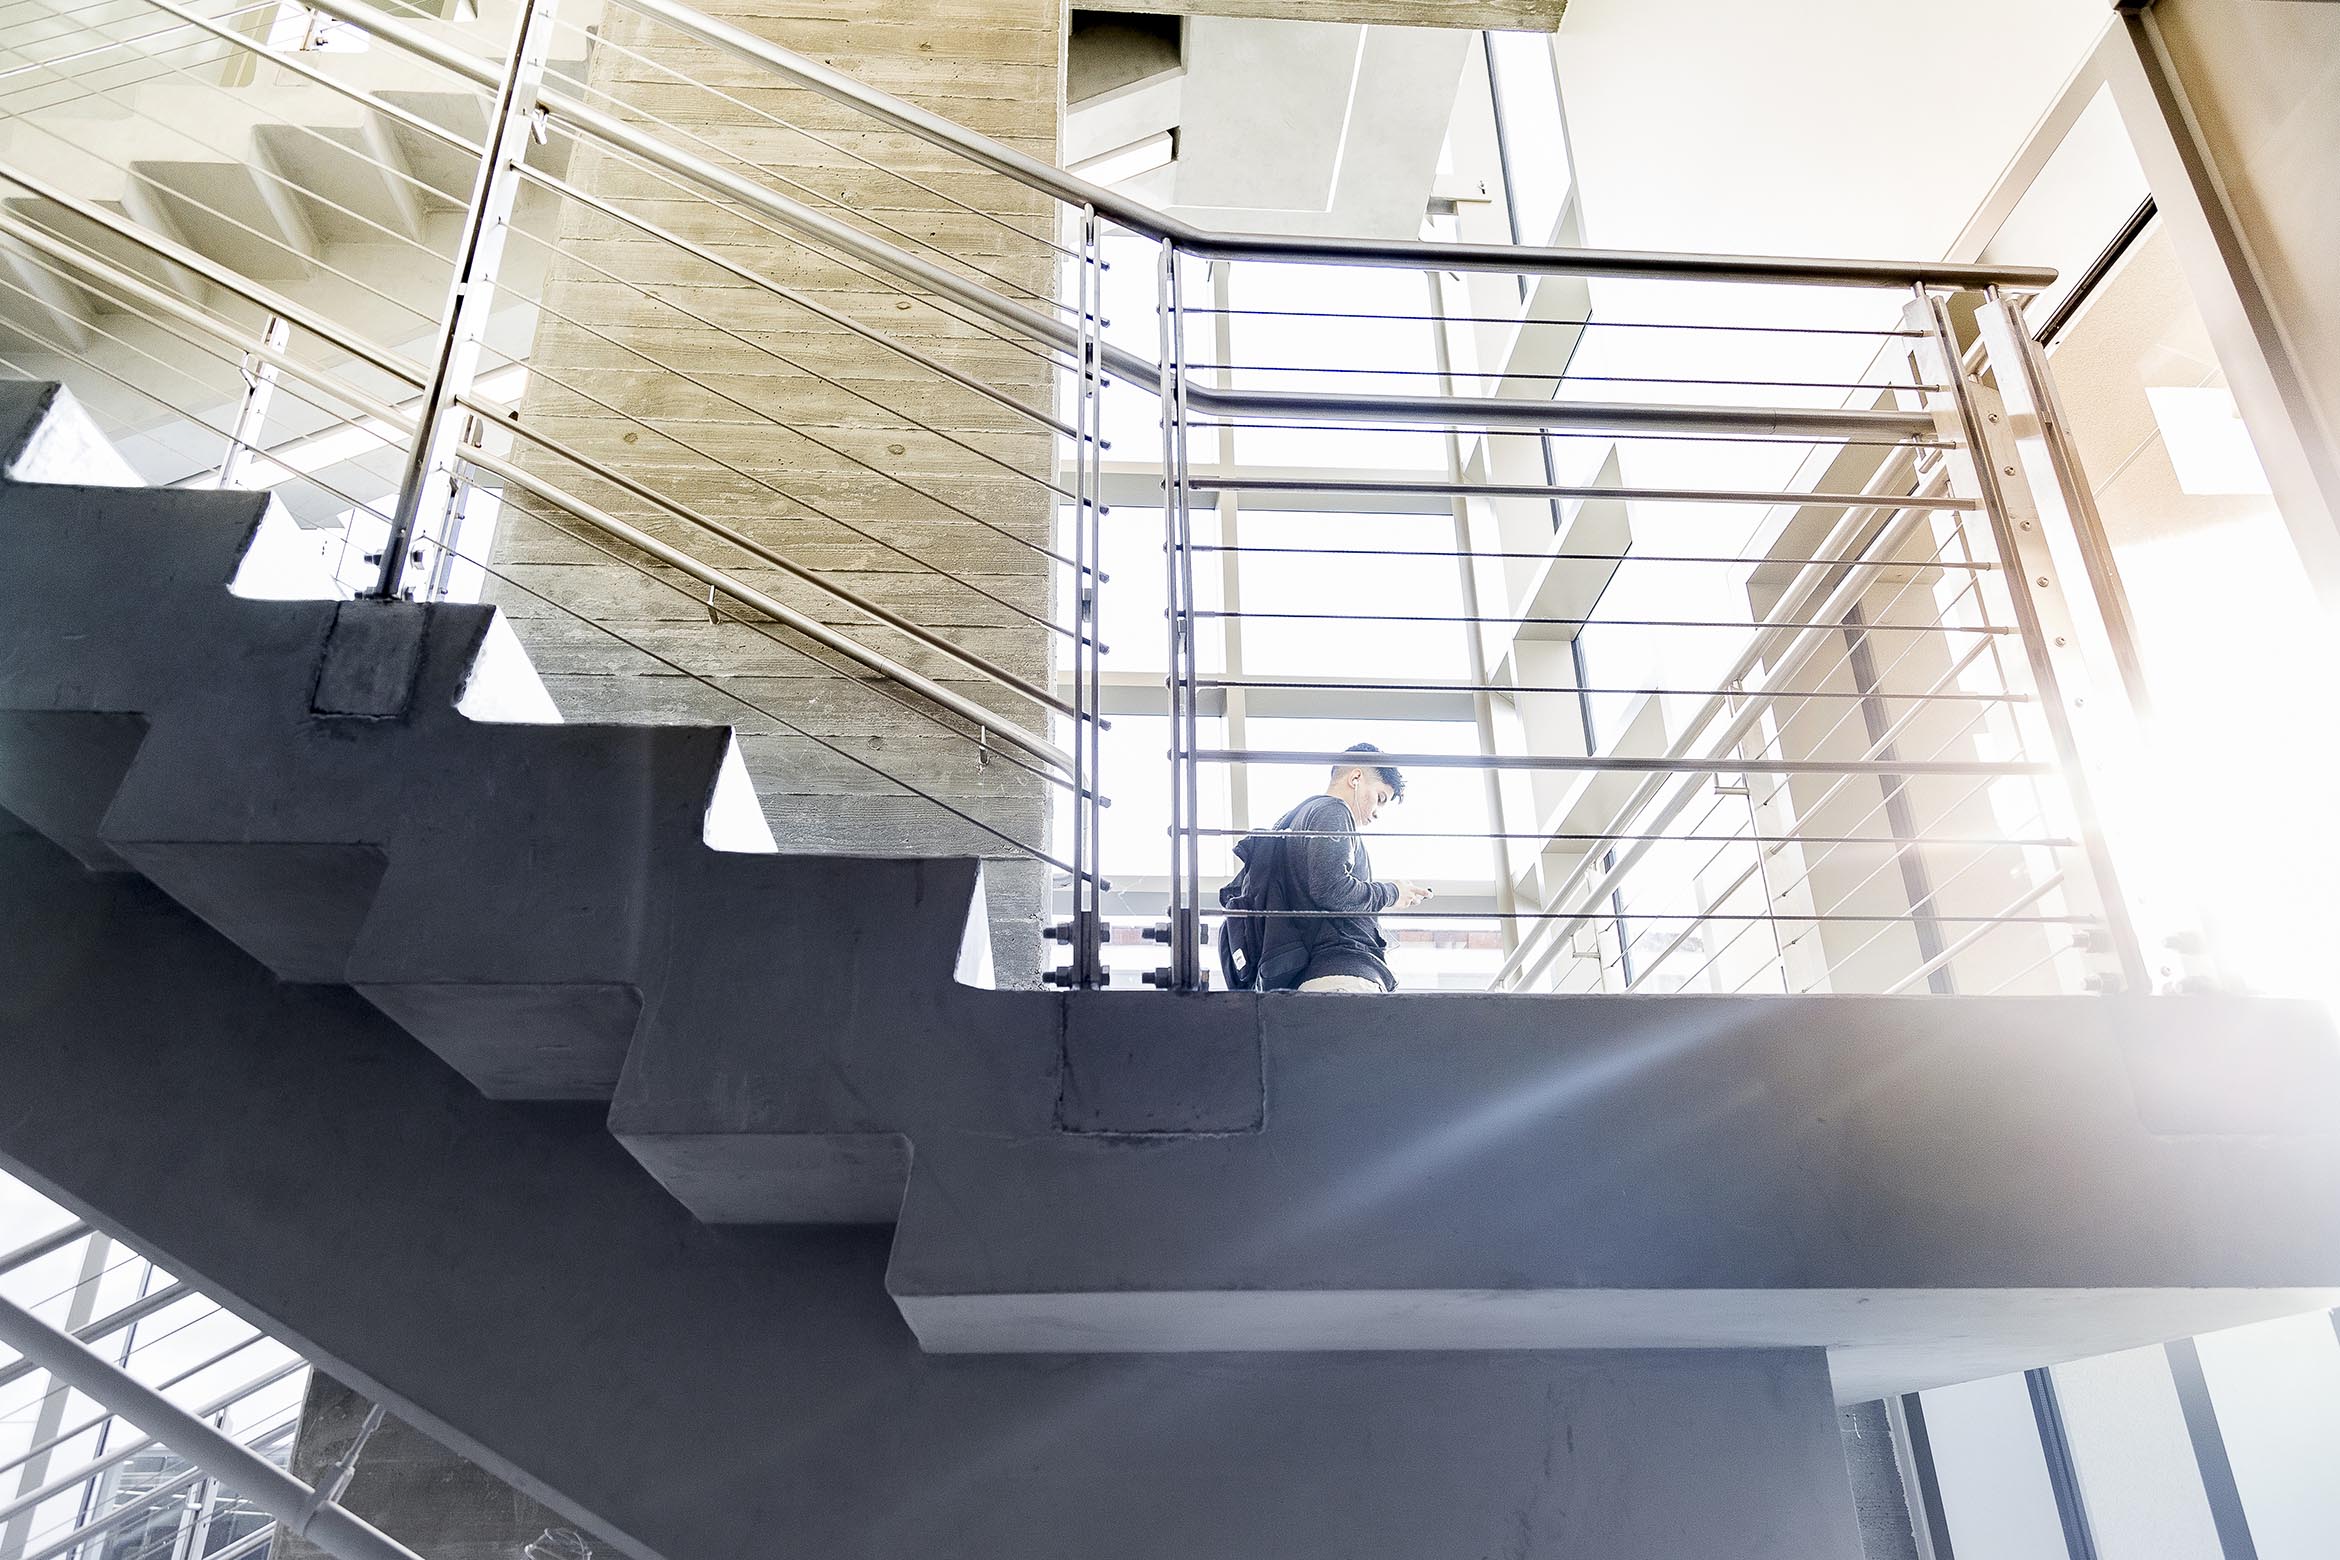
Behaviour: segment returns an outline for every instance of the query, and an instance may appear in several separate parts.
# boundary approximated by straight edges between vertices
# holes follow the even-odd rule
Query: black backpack
[[[1313,953],[1305,934],[1279,950],[1271,964],[1264,956],[1271,916],[1254,913],[1229,915],[1222,920],[1219,941],[1219,966],[1226,990],[1272,989],[1275,981],[1303,971]],[[1218,894],[1222,909],[1258,912],[1288,909],[1291,900],[1285,868],[1285,843],[1272,831],[1247,836],[1234,847],[1239,869]]]

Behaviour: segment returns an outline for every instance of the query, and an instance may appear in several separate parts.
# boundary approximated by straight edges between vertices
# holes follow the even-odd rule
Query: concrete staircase
[[[0,64],[0,161],[257,280],[280,286],[310,280],[328,257],[342,269],[369,270],[363,249],[437,238],[431,222],[461,208],[476,172],[476,158],[387,114],[183,24],[161,9],[123,1],[61,15],[27,15]],[[372,47],[290,57],[410,115],[477,143],[485,132],[482,94],[395,49]],[[5,195],[6,208],[198,304],[207,302],[200,280],[49,201],[15,190]],[[87,344],[87,327],[119,313],[82,288],[64,287],[20,246],[0,245],[11,276],[62,309],[42,307],[13,292],[0,297],[0,320],[21,319],[43,331],[73,330],[76,348]],[[432,40],[470,54],[497,58],[510,39],[512,6],[492,3],[456,19],[409,21]],[[553,68],[572,73],[589,14],[573,14],[567,54]],[[353,29],[338,29],[341,42],[362,43]]]
[[[478,158],[416,126],[430,124],[476,144],[486,132],[483,93],[392,47],[345,48],[361,36],[340,26],[331,51],[260,58],[134,0],[112,2],[26,17],[0,50],[0,164],[61,193],[61,201],[0,180],[0,210],[255,336],[260,326],[249,306],[69,205],[76,201],[334,318],[391,350],[426,357],[448,283],[447,265]],[[0,351],[18,374],[64,372],[85,355],[111,427],[145,433],[124,452],[157,482],[198,474],[218,459],[217,438],[190,435],[184,421],[232,426],[243,383],[207,336],[190,343],[16,239],[0,233]],[[467,54],[494,59],[509,44],[514,7],[492,0],[452,20],[408,19],[425,37]],[[526,244],[513,273],[522,290],[499,302],[493,345],[524,357],[535,323],[525,290],[543,256]],[[283,496],[304,526],[339,526],[348,507],[314,485],[294,483]],[[270,426],[277,442],[332,430],[328,413],[280,396]],[[584,30],[599,12],[571,6],[553,70],[581,75]],[[325,485],[369,499],[378,476],[346,461],[317,470]],[[351,382],[397,401],[406,390],[348,359]],[[380,109],[302,77],[295,66],[313,68],[378,101]],[[295,351],[310,362],[344,363],[340,351],[306,340]],[[185,417],[164,415],[134,387],[157,388]],[[566,143],[539,152],[557,172]],[[524,228],[541,219],[533,200],[519,214]]]
[[[325,88],[297,79],[238,89],[156,80],[100,98],[79,100],[0,122],[0,160],[195,250],[249,277],[274,284],[309,279],[327,246],[426,237],[428,217],[461,208],[472,176],[457,150],[405,128]],[[195,301],[201,301],[196,279],[55,205],[19,193],[7,208]],[[403,93],[412,111],[476,140],[484,116],[473,92]]]
[[[648,1555],[1031,1556],[1693,1555],[1851,1559],[1858,1552],[1832,1406],[2333,1304],[2340,1296],[2340,1045],[2320,1010],[2263,999],[1273,997],[987,990],[976,865],[776,854],[728,730],[565,724],[492,609],[316,600],[285,518],[265,497],[85,485],[119,472],[61,391],[0,388],[0,807],[36,832],[0,838],[0,927],[19,975],[0,998],[0,1160],[147,1247],[482,1463]]]

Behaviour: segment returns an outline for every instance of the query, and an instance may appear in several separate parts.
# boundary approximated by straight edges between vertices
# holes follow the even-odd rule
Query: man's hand
[[[1411,908],[1422,903],[1432,896],[1432,890],[1403,880],[1394,880],[1393,885],[1396,890],[1396,896],[1392,903],[1392,909],[1402,910]]]

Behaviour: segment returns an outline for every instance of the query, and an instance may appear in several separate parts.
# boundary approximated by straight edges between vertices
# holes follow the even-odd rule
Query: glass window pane
[[[1955,1554],[2002,1560],[2069,1560],[2025,1379],[2019,1373],[1926,1392],[1921,1399]]]
[[[1572,180],[1550,35],[1545,33],[1489,31],[1486,36],[1498,96],[1508,184],[1515,203],[1514,225],[1518,243],[1541,245],[1551,242]]]
[[[2219,1541],[2164,1350],[2155,1346],[2057,1365],[2052,1372],[2099,1560],[2166,1560],[2169,1556],[2219,1555]]]
[[[2259,1560],[2326,1560],[2340,1544],[2340,1478],[2334,1478],[2334,1448],[2340,1445],[2340,1346],[2330,1314],[2321,1312],[2205,1335],[2196,1342]]]
[[[2169,235],[2157,225],[2139,238],[2060,335],[2051,362],[2133,613],[2154,707],[2139,783],[2100,797],[2117,848],[2132,848],[2204,912],[2225,974],[2243,988],[2337,1000],[2329,883],[2340,870],[2340,814],[2320,807],[2235,807],[2263,776],[2328,774],[2340,760],[2340,739],[2330,721],[2300,718],[2298,682],[2279,669],[2329,666],[2340,653],[2332,621],[2320,606],[2239,416]],[[2200,827],[2204,819],[2219,820],[2214,849]]]
[[[1437,389],[1435,337],[1427,316],[1433,297],[1423,272],[1375,267],[1241,263],[1229,271],[1230,368],[1217,377],[1231,388],[1318,393],[1431,393]],[[1324,427],[1261,426],[1245,423],[1233,435],[1234,455],[1247,464],[1443,469],[1447,460],[1447,437],[1433,431],[1355,431]]]
[[[1104,579],[1098,595],[1106,673],[1161,672],[1167,664],[1167,582],[1162,509],[1116,505],[1103,518],[1100,530]],[[1206,613],[1221,608],[1219,554],[1196,551],[1197,606]],[[1216,620],[1205,619],[1198,632],[1198,660],[1201,671],[1215,674],[1223,668],[1223,634]],[[1055,565],[1055,622],[1072,622],[1072,570]],[[1197,548],[1214,543],[1217,524],[1215,506],[1204,505],[1193,516]],[[1066,558],[1074,555],[1070,531],[1071,506],[1059,504],[1056,546]],[[1059,637],[1060,663],[1069,676],[1070,641]]]
[[[1452,558],[1419,555],[1453,552],[1452,523],[1444,516],[1351,514],[1332,512],[1256,512],[1244,509],[1238,523],[1242,547],[1281,550],[1240,553],[1242,664],[1247,676],[1417,680],[1467,678],[1469,665],[1465,629],[1456,621],[1463,607],[1459,574]],[[1327,615],[1367,614],[1382,620],[1354,622]]]

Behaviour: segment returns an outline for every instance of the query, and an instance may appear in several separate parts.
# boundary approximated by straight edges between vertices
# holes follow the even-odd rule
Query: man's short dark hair
[[[1332,773],[1336,777],[1351,768],[1365,768],[1373,770],[1381,782],[1391,789],[1393,800],[1402,800],[1405,793],[1405,781],[1401,771],[1393,766],[1361,762],[1336,765]],[[1377,755],[1384,751],[1367,741],[1348,746],[1343,752],[1353,755]]]

